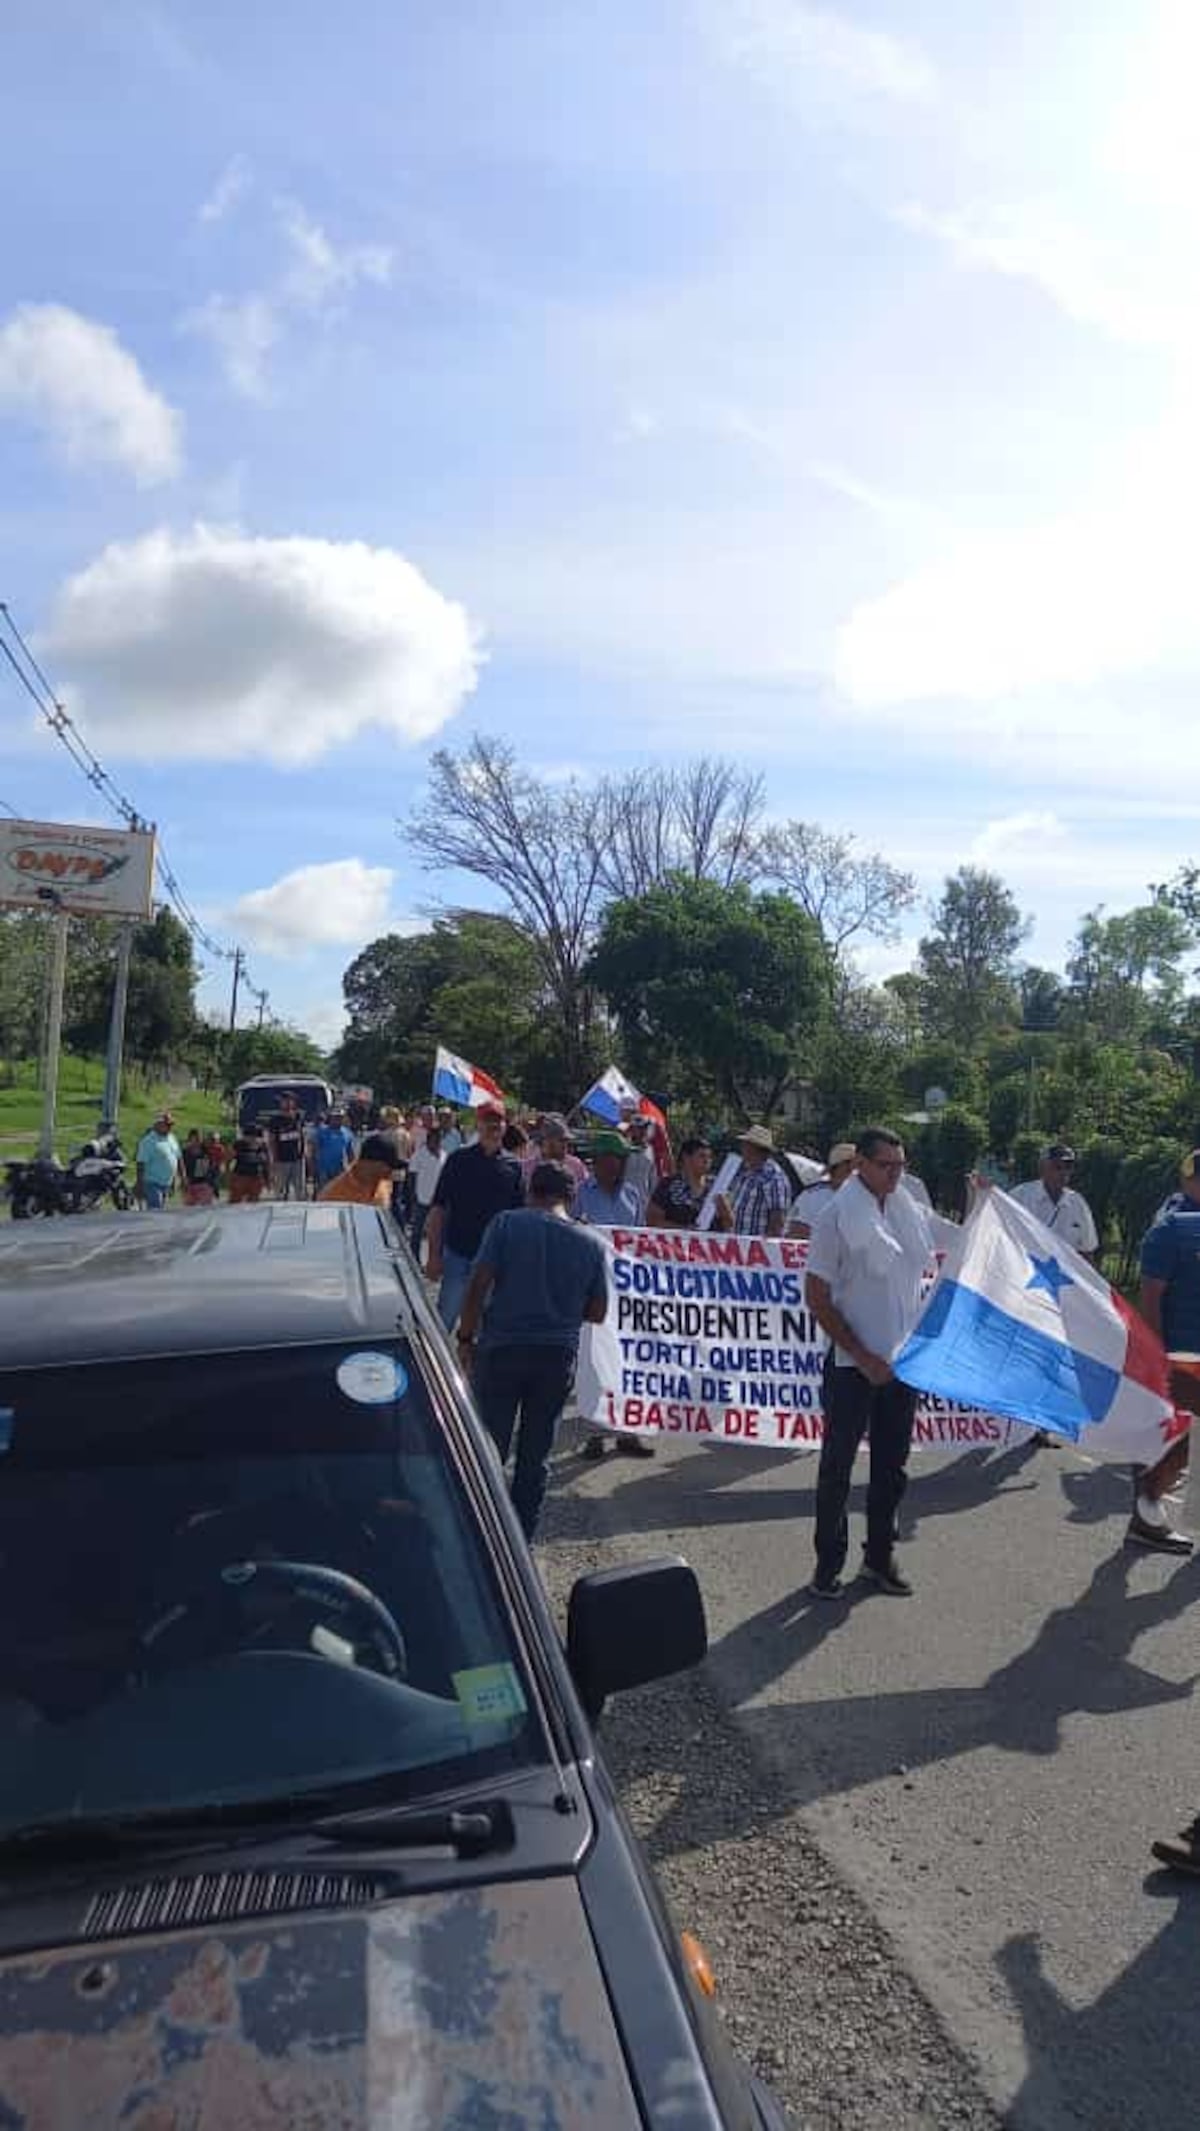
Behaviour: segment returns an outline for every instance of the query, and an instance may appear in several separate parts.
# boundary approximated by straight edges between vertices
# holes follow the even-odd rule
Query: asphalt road
[[[720,1449],[663,1448],[654,1464],[610,1456],[601,1467],[581,1463],[568,1439],[556,1464],[547,1553],[587,1540],[597,1560],[681,1550],[698,1570],[707,1601],[712,1647],[699,1693],[712,1697],[759,1782],[712,1768],[720,1736],[643,1726],[638,1748],[642,1821],[660,1864],[713,1843],[761,1843],[767,1815],[792,1816],[868,1908],[996,2109],[1021,2131],[1174,2131],[1200,2122],[1200,1883],[1178,1883],[1151,1866],[1149,1839],[1200,1811],[1200,1663],[1193,1603],[1200,1595],[1200,1557],[1183,1563],[1122,1548],[1128,1482],[1066,1449],[916,1457],[905,1512],[904,1562],[917,1587],[909,1601],[860,1590],[838,1608],[808,1600],[815,1461]],[[755,1929],[785,1962],[793,1919],[772,1912],[769,1882]],[[838,1929],[818,1935],[818,1961],[836,1962]],[[811,1999],[814,1981],[810,1943],[795,1991]],[[933,2102],[903,2121],[949,2121]]]

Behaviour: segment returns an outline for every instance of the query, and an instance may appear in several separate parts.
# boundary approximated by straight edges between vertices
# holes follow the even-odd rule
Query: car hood
[[[550,2131],[634,2125],[640,2122],[576,1884],[563,1878],[407,1896],[358,1912],[337,1912],[107,1941],[0,1960],[0,2120],[26,2131],[155,2131],[180,2124],[206,2131],[281,2131],[292,2128],[536,2125]]]

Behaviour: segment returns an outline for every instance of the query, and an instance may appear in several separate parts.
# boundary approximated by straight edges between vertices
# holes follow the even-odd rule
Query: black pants
[[[841,1574],[848,1551],[847,1505],[856,1453],[866,1432],[870,1440],[870,1473],[868,1490],[866,1559],[872,1566],[885,1567],[894,1549],[896,1515],[907,1484],[906,1466],[911,1445],[916,1393],[895,1379],[877,1388],[855,1367],[835,1367],[831,1353],[824,1371],[825,1434],[820,1457],[817,1487],[816,1533],[817,1575],[823,1583]]]
[[[521,1344],[480,1350],[475,1360],[474,1387],[481,1417],[496,1445],[503,1463],[507,1461],[519,1415],[516,1454],[511,1491],[514,1508],[527,1539],[532,1539],[547,1487],[549,1461],[557,1426],[573,1384],[576,1356],[572,1347]]]

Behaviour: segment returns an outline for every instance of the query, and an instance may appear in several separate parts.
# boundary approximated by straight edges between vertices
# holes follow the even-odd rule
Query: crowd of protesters
[[[535,1535],[558,1425],[571,1393],[582,1327],[604,1320],[608,1305],[606,1258],[594,1230],[709,1226],[743,1235],[807,1240],[806,1302],[828,1339],[822,1402],[825,1419],[816,1490],[814,1599],[839,1601],[849,1544],[848,1503],[856,1455],[864,1440],[870,1448],[862,1574],[896,1598],[912,1589],[896,1553],[897,1518],[907,1473],[917,1395],[895,1377],[890,1361],[920,1313],[926,1269],[950,1225],[937,1215],[896,1134],[879,1127],[831,1146],[824,1162],[779,1155],[765,1126],[747,1126],[715,1179],[714,1148],[703,1135],[686,1136],[673,1156],[666,1134],[630,1106],[617,1125],[581,1134],[579,1149],[559,1114],[515,1116],[493,1103],[460,1115],[447,1107],[334,1109],[308,1121],[286,1094],[275,1114],[226,1138],[192,1129],[181,1144],[169,1112],[157,1118],[137,1146],[137,1197],[148,1208],[164,1207],[176,1192],[189,1207],[255,1202],[263,1196],[378,1205],[401,1222],[474,1389],[481,1417],[505,1463],[513,1455],[513,1506],[528,1537]],[[1172,1391],[1188,1411],[1200,1407],[1200,1380],[1177,1365],[1200,1360],[1200,1148],[1181,1161],[1178,1189],[1162,1205],[1142,1244],[1140,1310],[1172,1358]],[[1074,1184],[1075,1155],[1058,1140],[1043,1149],[1037,1178],[1013,1194],[1038,1223],[1096,1264],[1100,1242],[1091,1209]],[[1185,1432],[1153,1467],[1135,1469],[1127,1542],[1164,1553],[1187,1555],[1194,1542],[1176,1523],[1191,1439]],[[1200,1823],[1153,1845],[1158,1860],[1200,1877]],[[584,1458],[603,1458],[613,1438],[594,1427],[585,1435]],[[654,1456],[642,1436],[616,1437],[618,1454]]]

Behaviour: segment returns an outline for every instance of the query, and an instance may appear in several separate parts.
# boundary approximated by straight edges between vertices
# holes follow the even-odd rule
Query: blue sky
[[[415,872],[393,826],[420,794],[430,747],[484,729],[554,774],[718,750],[764,770],[771,810],[850,830],[916,871],[926,897],[964,860],[995,865],[1036,920],[1031,955],[1058,959],[1083,908],[1124,908],[1200,848],[1200,790],[1191,792],[1200,637],[1190,518],[1200,456],[1200,137],[1192,122],[1200,14],[1174,0],[1017,0],[1001,10],[919,0],[830,8],[768,0],[449,0],[435,8],[195,0],[10,0],[0,175],[11,216],[0,284],[0,595],[36,642],[100,755],[164,832],[187,893],[222,937],[243,939],[275,1009],[333,1037],[344,964],[368,936],[460,886]],[[12,688],[0,690],[0,799],[37,818],[86,819],[90,794]],[[867,958],[873,974],[904,965],[912,940]]]

